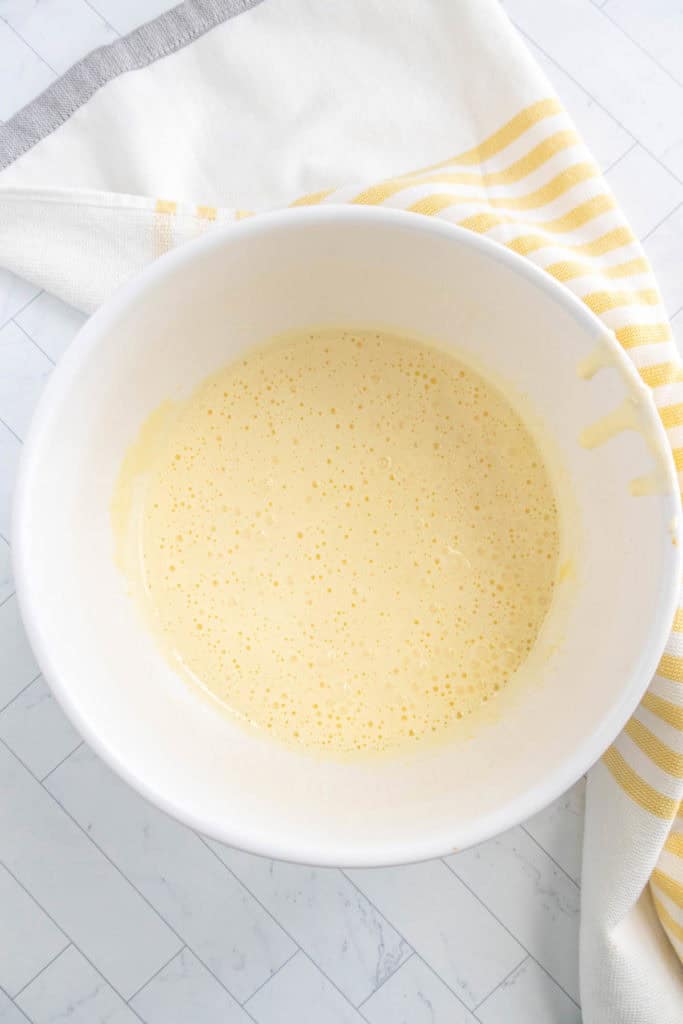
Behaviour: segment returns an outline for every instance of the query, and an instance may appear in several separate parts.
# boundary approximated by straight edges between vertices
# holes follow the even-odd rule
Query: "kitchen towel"
[[[594,161],[535,61],[495,0],[349,0],[336,4],[300,0],[192,0],[87,57],[0,129],[0,264],[85,311],[93,311],[118,285],[160,254],[221,224],[288,204],[362,203],[384,205],[437,217],[479,232],[535,262],[577,294],[614,333],[651,389],[669,436],[677,468],[683,470],[683,372],[649,264]],[[682,607],[655,677],[633,718],[589,775],[582,880],[581,991],[585,1024],[681,1024],[683,1013],[683,635]],[[570,17],[570,0],[554,0],[560,17]]]

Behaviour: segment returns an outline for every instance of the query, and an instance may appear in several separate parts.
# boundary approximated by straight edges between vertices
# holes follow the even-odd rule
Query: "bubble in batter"
[[[144,500],[136,523],[138,563],[128,571],[140,575],[164,646],[190,677],[247,724],[286,743],[334,754],[388,752],[453,738],[466,720],[498,697],[532,649],[549,608],[558,572],[559,522],[554,492],[538,445],[503,393],[445,350],[385,332],[326,329],[287,335],[254,349],[207,381],[151,431],[155,449],[145,457]]]

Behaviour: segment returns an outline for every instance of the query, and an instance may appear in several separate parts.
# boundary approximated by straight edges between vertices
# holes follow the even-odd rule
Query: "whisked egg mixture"
[[[534,438],[503,392],[449,352],[411,338],[374,330],[327,329],[287,334],[251,351],[202,383],[185,403],[166,404],[151,416],[124,462],[112,509],[127,573],[140,587],[162,646],[183,673],[247,725],[283,742],[334,755],[385,753],[454,738],[497,700],[531,653],[548,612],[558,577],[560,534],[558,509],[548,470]]]

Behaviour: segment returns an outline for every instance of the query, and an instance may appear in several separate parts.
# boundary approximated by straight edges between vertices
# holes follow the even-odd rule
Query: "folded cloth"
[[[395,207],[441,218],[481,233],[531,259],[583,299],[614,333],[654,393],[679,467],[683,467],[683,379],[675,345],[648,262],[598,169],[565,111],[495,0],[349,0],[335,5],[306,0],[196,0],[179,7],[110,46],[94,52],[0,129],[0,264],[87,312],[95,309],[120,284],[155,257],[219,224],[284,204],[366,203]],[[683,609],[679,610],[655,678],[630,723],[589,774],[583,866],[580,973],[584,1020],[589,1024],[680,1024],[683,1016],[683,832]]]

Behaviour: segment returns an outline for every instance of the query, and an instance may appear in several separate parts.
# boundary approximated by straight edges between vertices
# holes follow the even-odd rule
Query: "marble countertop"
[[[584,787],[583,781],[535,818],[478,848],[423,864],[380,870],[311,869],[263,860],[208,841],[148,805],[105,767],[80,741],[43,682],[21,627],[9,564],[9,508],[18,456],[34,405],[49,374],[85,317],[0,269],[0,1024],[71,1022],[78,1024],[254,1024],[576,1024],[580,1021],[577,952]],[[573,0],[573,31],[557,32],[552,0],[508,0],[503,4],[562,98],[601,165],[654,265],[674,327],[683,339],[683,3],[675,0]],[[105,44],[173,5],[163,0],[0,0],[0,120],[7,118],[93,47]]]

